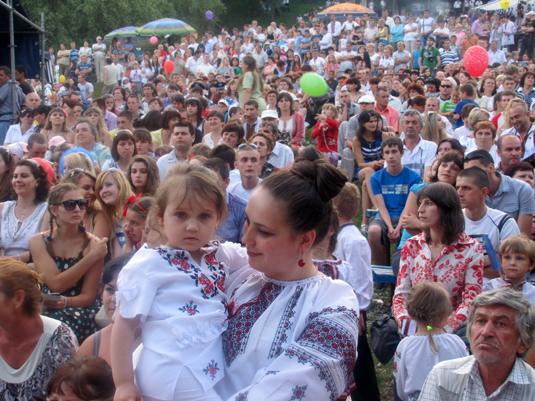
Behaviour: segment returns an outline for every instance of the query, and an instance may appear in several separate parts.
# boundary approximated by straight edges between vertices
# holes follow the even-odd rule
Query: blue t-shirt
[[[413,235],[408,232],[408,231],[404,229],[401,236],[400,243],[397,249],[402,249],[403,245],[404,245],[405,241],[412,237]],[[416,194],[417,194],[419,190],[430,184],[431,183],[424,183],[420,184],[417,184],[411,187],[410,191],[415,193]]]
[[[458,114],[461,115],[461,111],[463,106],[467,104],[474,104],[479,107],[479,105],[474,101],[470,99],[466,99],[461,101],[456,105],[456,106],[454,110],[454,114]],[[456,122],[455,128],[458,128],[464,126],[464,123],[460,117]]]
[[[387,172],[387,168],[380,170],[372,175],[370,179],[371,187],[374,195],[382,194],[385,205],[391,217],[399,217],[404,209],[408,197],[409,191],[412,186],[421,182],[421,176],[413,170],[406,167],[404,167],[402,172],[396,176],[392,176]]]
[[[419,58],[420,50],[413,50],[413,57],[414,69],[419,69]]]

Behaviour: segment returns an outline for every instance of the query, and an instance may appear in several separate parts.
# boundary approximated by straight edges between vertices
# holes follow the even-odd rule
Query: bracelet
[[[20,254],[18,256],[17,254],[17,259],[20,263],[21,261]]]
[[[67,306],[67,299],[64,295],[63,297],[64,301],[64,310]]]

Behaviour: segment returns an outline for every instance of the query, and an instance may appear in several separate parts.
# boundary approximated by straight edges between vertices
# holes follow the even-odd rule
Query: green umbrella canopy
[[[192,33],[196,33],[196,30],[184,22],[177,19],[163,18],[165,19],[156,20],[148,23],[139,28],[135,28],[136,33],[141,36],[156,36],[161,37],[167,35],[183,35]]]

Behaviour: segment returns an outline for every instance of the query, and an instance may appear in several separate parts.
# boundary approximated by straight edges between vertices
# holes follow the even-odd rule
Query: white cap
[[[364,103],[368,103],[375,104],[376,102],[374,97],[369,95],[364,95],[359,98],[357,103],[359,104]]]
[[[534,15],[535,17],[535,12],[533,11],[531,11],[526,14],[528,15]]]
[[[220,99],[218,103],[222,103],[226,105],[228,108],[229,106],[228,102],[224,99]]]
[[[268,118],[272,118],[277,119],[279,118],[278,113],[274,110],[264,110],[261,115],[261,119]]]

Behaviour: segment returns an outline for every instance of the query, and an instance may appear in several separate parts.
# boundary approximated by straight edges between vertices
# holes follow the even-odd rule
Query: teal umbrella
[[[126,38],[130,37],[132,42],[136,48],[142,48],[154,46],[150,42],[150,38],[145,36],[140,36],[135,33],[135,27],[130,27],[120,28],[109,33],[104,37],[104,42],[110,44],[114,38],[120,39],[124,43],[126,42]]]
[[[107,40],[111,41],[112,39],[116,37],[121,38],[132,37],[136,35],[135,30],[136,28],[133,26],[127,26],[129,27],[120,28],[113,31],[105,35],[104,39]]]
[[[141,36],[149,37],[153,36],[162,37],[166,35],[182,35],[196,33],[196,30],[184,22],[180,20],[176,19],[164,18],[165,19],[156,20],[148,23],[139,28],[135,28],[136,33]]]

